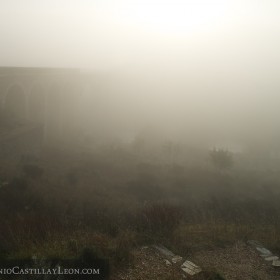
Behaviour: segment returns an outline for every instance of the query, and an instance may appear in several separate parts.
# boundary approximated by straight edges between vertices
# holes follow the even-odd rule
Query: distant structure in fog
[[[62,134],[65,139],[74,139],[70,136],[77,134],[77,130],[79,126],[79,99],[83,91],[83,82],[79,69],[41,68],[28,68],[6,67],[0,67],[0,109],[1,121],[4,121],[10,125],[15,127],[24,126],[41,127],[42,131],[43,139],[46,143],[58,140]]]

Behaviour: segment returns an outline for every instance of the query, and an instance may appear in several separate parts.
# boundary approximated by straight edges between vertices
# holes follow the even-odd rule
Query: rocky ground
[[[280,269],[272,267],[271,263],[264,260],[258,254],[255,249],[242,242],[238,242],[233,246],[208,250],[198,251],[189,255],[188,259],[203,268],[203,272],[194,276],[184,276],[180,268],[181,263],[173,264],[168,263],[164,257],[155,249],[148,247],[143,247],[134,251],[134,261],[128,268],[121,271],[112,276],[112,280],[141,280],[145,279],[155,280],[159,279],[164,280],[194,279],[195,280],[267,280],[280,280]]]

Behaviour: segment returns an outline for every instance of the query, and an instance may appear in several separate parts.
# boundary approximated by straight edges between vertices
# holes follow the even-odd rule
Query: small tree
[[[230,169],[233,165],[233,158],[232,153],[226,150],[222,149],[214,149],[210,151],[210,158],[212,162],[218,169],[223,170]]]

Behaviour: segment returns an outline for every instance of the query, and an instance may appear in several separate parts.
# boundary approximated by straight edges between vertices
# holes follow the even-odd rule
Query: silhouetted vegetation
[[[280,233],[279,178],[272,172],[266,170],[255,172],[249,170],[233,169],[231,174],[216,172],[209,167],[179,165],[175,166],[140,162],[137,157],[126,156],[123,150],[123,159],[121,165],[105,157],[98,155],[77,161],[77,155],[67,154],[60,156],[47,153],[41,161],[40,167],[28,168],[21,177],[6,176],[5,184],[1,183],[0,196],[2,217],[0,243],[2,248],[1,252],[6,252],[7,256],[30,256],[34,254],[56,256],[76,256],[82,252],[83,248],[91,248],[98,256],[111,259],[114,264],[127,264],[133,262],[132,249],[143,244],[163,243],[183,255],[191,250],[231,244],[237,240],[257,239],[278,250]],[[229,160],[228,153],[217,152],[223,165]]]

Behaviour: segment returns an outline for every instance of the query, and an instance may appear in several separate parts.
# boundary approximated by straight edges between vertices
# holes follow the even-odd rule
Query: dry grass
[[[264,178],[254,173],[240,171],[230,174],[222,174],[209,168],[179,167],[151,164],[144,164],[130,157],[122,157],[110,160],[101,156],[82,158],[76,156],[47,154],[39,163],[43,171],[41,176],[27,176],[17,168],[9,166],[7,171],[1,162],[3,178],[10,184],[0,189],[0,216],[7,221],[1,225],[0,247],[10,256],[30,256],[34,254],[48,256],[76,256],[85,248],[91,248],[98,256],[109,258],[116,264],[131,262],[132,258],[130,253],[134,247],[149,243],[163,243],[170,248],[183,255],[202,248],[221,247],[239,240],[257,239],[273,250],[279,250],[280,238],[280,201],[278,187],[280,180],[274,175],[273,180],[268,180],[269,173]],[[17,176],[8,175],[13,168],[17,171]]]

